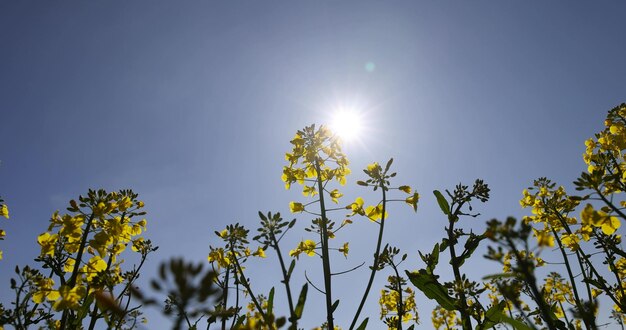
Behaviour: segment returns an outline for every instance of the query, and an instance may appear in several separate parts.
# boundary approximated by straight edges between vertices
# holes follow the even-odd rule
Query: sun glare
[[[346,141],[350,141],[356,139],[359,135],[362,128],[362,124],[360,116],[357,112],[350,110],[338,110],[333,116],[330,129],[336,134]]]

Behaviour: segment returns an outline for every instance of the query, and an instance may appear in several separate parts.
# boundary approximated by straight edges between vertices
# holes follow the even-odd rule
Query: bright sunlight
[[[359,135],[362,129],[362,122],[361,117],[359,113],[353,110],[341,109],[336,112],[333,116],[331,122],[330,127],[332,131],[346,141],[350,141],[356,139]]]

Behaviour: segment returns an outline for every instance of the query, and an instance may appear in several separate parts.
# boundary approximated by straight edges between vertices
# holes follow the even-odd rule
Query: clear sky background
[[[280,176],[294,131],[312,123],[325,124],[338,106],[352,107],[364,113],[366,128],[359,141],[345,147],[353,170],[343,201],[346,205],[360,194],[374,198],[355,185],[367,163],[394,157],[398,184],[409,184],[423,194],[417,214],[400,204],[391,209],[386,240],[409,254],[406,269],[422,267],[416,251],[429,251],[443,233],[444,222],[431,191],[482,178],[492,187],[492,200],[476,208],[484,216],[466,221],[466,227],[481,232],[487,219],[524,215],[518,204],[522,189],[544,175],[568,187],[583,169],[584,140],[600,129],[607,110],[625,101],[626,81],[626,1],[220,1],[4,1],[0,2],[0,193],[10,207],[11,219],[0,223],[9,236],[0,245],[5,257],[0,263],[0,301],[9,300],[9,279],[16,264],[27,265],[39,253],[36,237],[46,229],[50,215],[90,188],[134,189],[146,203],[148,226],[146,236],[161,247],[146,266],[143,280],[150,279],[159,262],[174,255],[205,262],[209,245],[218,243],[213,232],[237,221],[255,230],[258,211],[279,211],[289,217],[288,202],[303,199],[298,189],[285,191]],[[336,254],[337,271],[368,261],[374,251],[376,226],[362,220],[340,234],[335,243],[352,242],[348,261]],[[337,279],[335,296],[342,300],[336,318],[346,328],[357,303],[350,297],[361,294],[366,281],[366,268]],[[259,293],[280,285],[274,261],[249,264],[250,274]],[[321,296],[311,289],[303,326],[314,327],[324,320]],[[476,278],[499,268],[477,256],[465,265]],[[366,312],[378,319],[378,293],[388,274],[379,273]],[[302,229],[310,218],[298,214],[299,224],[285,243],[286,250],[308,236]],[[430,328],[430,310],[434,304],[418,296],[423,329]],[[304,270],[315,276],[320,264],[313,259],[300,263],[295,274],[301,280]],[[148,328],[165,329],[153,312]],[[383,327],[382,323],[372,322],[372,329]],[[374,63],[375,70],[365,70],[368,63]]]

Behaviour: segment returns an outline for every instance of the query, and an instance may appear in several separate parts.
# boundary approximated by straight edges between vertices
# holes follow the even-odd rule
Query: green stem
[[[283,282],[285,286],[287,295],[289,308],[290,316],[289,320],[291,324],[291,328],[297,329],[297,321],[298,319],[294,309],[292,295],[289,282],[290,278],[290,274],[288,274],[288,270],[286,269],[285,265],[279,246],[278,242],[273,232],[270,235],[270,239],[273,243],[272,247],[276,250],[279,260],[283,277]]]
[[[327,316],[327,321],[328,329],[334,330],[334,322],[332,306],[333,305],[332,298],[331,274],[328,241],[328,228],[327,230],[328,220],[326,214],[324,199],[324,189],[321,174],[321,169],[317,158],[314,165],[317,173],[317,181],[319,196],[321,219],[321,225],[320,223],[322,240],[321,244],[324,279],[325,292]]]
[[[228,294],[228,287],[230,271],[230,266],[227,266],[225,276],[223,292],[223,306],[224,312],[225,312],[227,308]],[[222,317],[222,330],[226,330],[226,323],[227,319],[226,317]]]
[[[372,285],[377,271],[377,267],[379,260],[383,234],[385,221],[386,203],[386,192],[385,187],[381,184],[383,199],[382,215],[381,220],[379,226],[379,230],[376,249],[374,256],[374,260],[371,269],[370,275],[366,289],[363,295],[356,313],[349,328],[351,330],[356,326],[356,323],[369,294]]]
[[[235,274],[236,278],[239,278],[238,282],[239,282],[245,287],[249,294],[254,304],[264,320],[268,329],[272,329],[271,321],[263,310],[261,306],[253,292],[244,274],[234,250],[231,243],[231,251],[235,264],[236,269]]]
[[[553,234],[557,242],[565,264],[566,268],[570,281],[575,299],[576,306],[579,312],[583,315],[587,314],[581,303],[573,273],[567,255],[556,231],[554,228],[551,228]],[[583,319],[587,328],[591,327],[588,323],[586,315]]]
[[[236,313],[235,316],[231,322],[231,329],[234,329],[234,326],[237,319],[239,308],[239,281],[235,280],[235,296],[236,301],[235,306]]]
[[[398,317],[397,324],[397,330],[402,330],[402,320],[405,313],[402,294],[402,287],[401,278],[397,269],[396,265],[395,265],[392,260],[391,265],[396,275],[397,279],[397,285],[398,285],[397,289],[399,294],[399,298],[397,306]]]
[[[80,264],[82,260],[83,251],[85,247],[87,239],[94,217],[93,210],[87,222],[85,230],[81,239],[81,241],[75,261],[74,269],[73,270],[72,275],[68,284],[69,288],[72,289],[75,287],[76,281],[78,275],[78,271],[80,267]],[[60,325],[60,329],[65,330],[66,326],[68,314],[68,310],[66,308],[63,312]]]
[[[449,220],[449,225],[447,229],[448,238],[450,246],[449,247],[451,262],[455,279],[455,285],[459,287],[457,288],[461,304],[459,312],[461,313],[462,324],[463,330],[470,330],[472,329],[470,316],[468,312],[467,300],[465,294],[463,287],[463,282],[457,260],[455,245],[457,244],[457,240],[454,234],[454,224],[456,219],[458,219],[458,214],[462,205],[461,203],[454,212],[448,216]]]
[[[615,265],[613,262],[614,258],[614,254],[611,253],[601,239],[598,239],[598,241],[601,245],[606,255],[607,255],[606,260],[609,266],[611,273],[613,273],[616,279],[617,286],[619,287],[622,298],[626,296],[623,286],[621,284],[622,282],[620,278],[619,274]],[[622,305],[624,304],[617,304],[620,309],[624,310],[625,306]]]
[[[516,258],[519,271],[521,272],[524,280],[531,294],[531,298],[536,302],[538,306],[543,319],[550,330],[557,329],[552,320],[550,309],[538,288],[535,275],[530,270],[531,265],[526,260],[515,246],[510,237],[505,237],[510,248],[514,253]],[[526,313],[522,313],[526,316]]]

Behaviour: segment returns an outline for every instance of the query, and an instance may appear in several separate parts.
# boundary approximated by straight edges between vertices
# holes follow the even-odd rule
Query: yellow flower
[[[404,186],[400,186],[398,189],[408,194],[412,193],[411,192],[411,187],[406,185],[402,185]]]
[[[75,259],[70,257],[65,263],[64,267],[64,271],[68,273],[73,272],[75,265]]]
[[[541,230],[537,230],[533,228],[534,234],[534,235],[537,239],[539,247],[540,246],[554,247],[554,238],[551,233],[547,229]]]
[[[382,204],[380,204],[376,206],[368,206],[365,211],[365,214],[366,212],[368,218],[372,221],[381,220],[383,217],[383,210],[382,212],[383,207]],[[389,218],[388,217],[388,212],[385,211],[384,218],[385,219]]]
[[[46,298],[51,301],[56,301],[60,296],[58,291],[53,289],[54,284],[54,280],[50,278],[43,278],[36,281],[37,290],[35,292],[32,297],[33,302],[37,304],[43,303]]]
[[[300,242],[296,248],[290,251],[290,256],[298,258],[300,254],[300,253],[304,253],[308,255],[309,256],[314,256],[315,254],[315,249],[317,244],[314,241],[310,240],[306,240],[301,242]]]
[[[100,272],[105,271],[107,268],[107,264],[102,258],[98,256],[94,256],[88,261],[86,265],[82,267],[82,272],[86,274],[87,276],[87,280],[90,281]]]
[[[63,285],[58,291],[60,295],[61,299],[56,301],[53,307],[56,311],[67,309],[77,309],[80,305],[80,301],[86,294],[86,288],[82,286],[77,286],[73,288]]]
[[[125,211],[132,206],[132,200],[127,196],[123,198],[121,198],[123,199],[119,202],[118,207],[120,211]]]
[[[413,195],[405,199],[405,203],[406,203],[412,206],[415,212],[417,209],[417,204],[419,200],[419,195],[416,191]]]
[[[257,251],[252,254],[255,256],[257,256],[261,258],[266,258],[266,255],[264,251],[261,247],[258,247]]]
[[[338,198],[342,197],[343,195],[336,189],[335,189],[329,193],[333,202],[337,204],[338,202]]]
[[[594,210],[592,204],[587,204],[581,213],[581,218],[583,225],[593,224],[593,226],[601,228],[603,233],[606,235],[611,235],[622,225],[617,217],[611,216],[602,211],[598,211]]]
[[[290,202],[289,206],[292,213],[299,213],[304,211],[305,209],[303,204],[298,202]]]
[[[356,214],[363,215],[365,215],[365,211],[363,210],[364,200],[360,197],[358,197],[354,202],[346,207],[346,209],[351,209],[353,213],[348,216],[352,216]]]
[[[9,217],[9,210],[7,206],[8,205],[0,205],[0,216],[2,216],[8,219]]]
[[[208,258],[208,261],[212,263],[215,262],[218,264],[218,267],[227,267],[231,264],[230,258],[225,255],[225,252],[223,248],[216,248],[218,249],[211,248],[210,251]]]
[[[349,242],[345,242],[347,243],[344,243],[342,248],[339,249],[339,252],[342,252],[346,258],[347,258],[349,250]]]
[[[580,238],[575,234],[563,234],[561,238],[561,242],[573,251],[575,251],[579,249],[579,244]]]
[[[46,232],[38,236],[38,242],[41,247],[41,251],[40,255],[45,256],[43,255],[47,255],[54,256],[55,245],[58,239],[58,235],[56,234],[51,235],[47,232]]]
[[[141,219],[143,220],[140,220],[137,224],[141,226],[141,228],[142,226],[144,230],[146,230],[147,220],[145,219]]]
[[[367,171],[372,172],[373,172],[379,169],[380,167],[380,165],[376,162],[372,163],[367,165]]]
[[[112,210],[110,205],[103,202],[99,202],[96,206],[93,207],[93,212],[96,217],[102,216],[108,213]]]
[[[131,249],[135,252],[141,252],[144,246],[143,241],[144,243],[144,238],[142,237],[140,237],[132,241],[132,244]]]
[[[306,196],[310,196],[312,197],[316,195],[318,193],[315,187],[313,186],[308,186],[304,185],[303,188],[302,194],[306,197]]]

